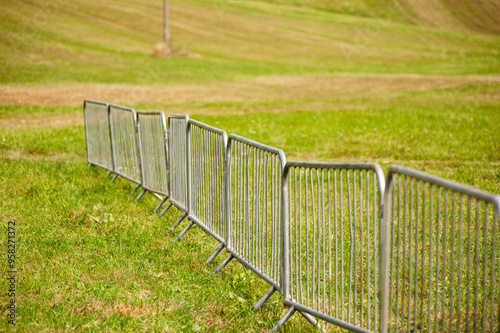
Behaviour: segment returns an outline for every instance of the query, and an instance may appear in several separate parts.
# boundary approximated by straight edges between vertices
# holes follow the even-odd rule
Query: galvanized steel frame
[[[247,147],[247,153],[251,149],[270,154],[275,157],[275,162],[279,170],[276,170],[276,185],[275,192],[281,199],[276,208],[282,211],[283,205],[283,198],[280,193],[280,187],[281,175],[286,162],[285,153],[281,150],[231,133],[228,138],[227,152],[226,157],[227,164],[226,175],[226,222],[227,220],[225,240],[226,248],[229,255],[214,271],[214,273],[218,272],[234,258],[235,258],[269,284],[272,286],[264,295],[253,307],[254,309],[259,307],[276,291],[280,291],[280,285],[279,276],[281,271],[280,244],[276,244],[278,250],[274,253],[276,262],[276,269],[277,281],[265,274],[263,270],[259,268],[257,264],[252,262],[250,258],[246,259],[233,247],[232,230],[232,196],[231,189],[233,184],[231,175],[232,161],[232,148],[234,142],[238,142]],[[276,221],[271,221],[279,227],[280,221],[279,215]],[[280,236],[279,229],[276,235],[272,234],[273,239]],[[242,187],[247,186],[246,191],[248,197],[248,182]],[[255,201],[255,192],[252,191],[253,196],[252,201]],[[250,221],[245,220],[247,229]],[[250,248],[251,244],[246,244],[247,248]],[[242,176],[239,172],[235,177]],[[245,218],[248,219],[248,212]],[[248,172],[245,177],[249,177]],[[264,235],[259,236],[264,238]],[[249,209],[247,204],[246,208]]]
[[[468,197],[468,227],[465,231],[466,235],[471,233],[471,200],[473,197],[476,201],[476,223],[479,223],[478,219],[480,206],[479,201],[484,203],[484,222],[488,221],[486,213],[488,205],[492,206],[493,211],[491,216],[493,221],[493,231],[497,230],[497,234],[492,236],[498,236],[500,205],[500,196],[496,195],[465,185],[461,184],[439,177],[415,170],[395,165],[391,165],[387,175],[387,183],[384,198],[384,220],[382,224],[380,243],[380,286],[381,290],[380,311],[380,332],[385,333],[393,331],[389,319],[390,311],[389,307],[392,297],[393,292],[390,284],[391,264],[391,251],[393,250],[394,240],[391,236],[391,230],[392,222],[397,219],[399,225],[400,211],[392,213],[392,209],[393,200],[398,202],[398,208],[400,203],[399,192],[396,198],[394,191],[396,178],[401,182],[401,176],[405,177],[403,183],[405,190],[404,195],[406,199],[406,193],[407,177],[410,181],[411,187],[414,179],[416,186],[415,194],[417,200],[414,214],[419,214],[418,201],[422,194],[424,203],[423,208],[422,221],[418,222],[418,215],[415,215],[417,219],[417,225],[415,228],[415,234],[419,222],[423,225],[426,214],[425,207],[429,201],[429,222],[436,222],[432,220],[433,215],[432,210],[433,204],[432,193],[432,188],[435,187],[437,207],[436,211],[437,217],[437,225],[436,236],[439,232],[439,217],[440,189],[444,192],[443,223],[447,218],[447,213],[446,204],[448,200],[448,192],[450,196],[452,204],[452,212],[451,221],[459,218],[459,243],[462,239],[462,220],[463,214],[467,214],[463,210],[463,196]],[[477,315],[478,297],[476,292],[474,300],[474,309],[473,313],[474,325],[473,330],[477,332]],[[470,281],[470,255],[471,239],[468,240],[467,275],[467,285]],[[498,296],[500,289],[500,279],[497,281],[490,281],[492,289],[496,284],[496,290],[492,291]],[[496,312],[497,320],[500,318],[500,305],[496,304],[496,310],[491,309],[492,313]],[[467,308],[469,307],[470,295],[471,290],[469,284],[467,287]],[[430,320],[429,309],[430,303],[429,302],[425,310],[428,316],[427,325],[430,325]],[[434,286],[428,285],[426,286],[422,283],[423,290],[434,290]],[[455,198],[457,194],[459,197],[459,208],[455,207]],[[425,185],[429,186],[429,195],[426,200]],[[498,260],[491,258],[493,262],[489,264],[499,266]],[[476,249],[478,245],[478,232],[476,230],[475,245]],[[478,264],[477,251],[475,251],[475,269]],[[481,318],[481,331],[484,331],[484,318]],[[418,182],[422,183],[422,189],[420,195],[418,192],[419,187]],[[407,200],[412,202],[412,190],[409,189],[410,196]],[[472,314],[464,316],[467,324]],[[457,243],[458,256],[463,252]],[[449,244],[452,248],[451,252],[452,260],[454,255],[453,244]],[[424,330],[429,331],[430,327],[425,328],[420,325],[420,331]],[[412,207],[409,210],[409,222],[412,217]],[[459,260],[458,267],[451,268],[460,270],[461,260]],[[478,280],[477,274],[475,274],[476,291]],[[444,325],[449,329],[454,330],[452,325]],[[422,305],[420,311],[423,311],[423,300],[419,300]],[[448,313],[447,309],[442,308],[442,313]],[[458,216],[453,216],[458,208]],[[500,272],[492,271],[492,275],[496,272],[500,277]],[[498,245],[497,243],[496,255],[498,256]],[[457,287],[460,294],[460,282]],[[482,308],[484,308],[484,296],[482,302]],[[498,243],[498,238],[492,241]],[[441,268],[442,274],[444,274],[444,268]],[[460,316],[457,325],[460,326]],[[431,253],[433,245],[431,240]],[[452,314],[449,318],[451,324]],[[432,240],[432,234],[428,238]],[[496,322],[497,328],[500,323]],[[434,330],[438,329],[436,324]],[[396,184],[400,188],[400,183]],[[442,297],[444,301],[444,291]],[[453,313],[453,308],[449,310]],[[406,327],[409,331],[410,326]],[[435,228],[429,226],[432,230]],[[417,245],[414,245],[416,251]],[[483,266],[483,275],[485,269]],[[406,200],[402,203],[406,204]]]
[[[324,191],[323,184],[325,180],[323,170],[333,170],[334,174],[334,183],[335,181],[335,170],[341,172],[345,170],[347,179],[346,180],[347,186],[349,186],[349,176],[348,171],[352,169],[354,179],[354,171],[359,171],[360,185],[359,190],[361,191],[361,171],[366,171],[366,177],[368,177],[368,171],[373,172],[373,176],[377,180],[373,179],[373,195],[375,195],[375,190],[378,194],[378,208],[378,216],[374,216],[375,221],[371,221],[378,224],[379,240],[380,238],[380,228],[382,220],[383,204],[383,196],[385,185],[385,180],[383,172],[379,164],[358,163],[336,163],[314,162],[302,162],[290,161],[285,166],[283,172],[282,186],[283,198],[285,199],[283,203],[283,211],[281,223],[282,243],[282,251],[283,255],[282,260],[283,269],[282,276],[282,293],[284,300],[284,305],[291,308],[275,325],[272,330],[276,330],[288,320],[296,310],[303,314],[308,314],[332,323],[338,326],[353,332],[365,333],[371,331],[367,329],[327,314],[326,311],[321,312],[307,306],[292,298],[290,291],[290,269],[289,265],[290,257],[290,242],[289,237],[290,215],[289,217],[291,203],[288,201],[293,199],[289,194],[289,186],[291,182],[290,176],[292,167],[311,171],[314,169],[321,170],[322,184],[321,190]],[[365,185],[365,190],[368,190],[365,194],[366,198],[367,208],[368,210],[369,197],[368,181]],[[325,265],[326,258],[322,258],[321,253],[313,253],[313,257],[318,257],[318,266],[320,261],[320,256],[323,260],[323,266]],[[355,178],[353,181],[353,200],[356,201],[355,186]],[[336,205],[336,190],[333,200],[334,200],[335,212],[335,216],[337,216]],[[322,212],[323,224],[323,228],[325,228],[325,215],[329,213]],[[315,193],[312,185],[313,179],[310,178],[311,193]],[[313,197],[311,199],[313,215],[315,215]],[[378,248],[377,240],[374,239],[373,249]],[[331,230],[330,225],[330,216],[328,216],[328,230]],[[328,207],[330,207],[330,199],[329,194],[326,199],[328,203]],[[297,205],[297,200],[293,197],[295,209]],[[329,173],[327,171],[327,182],[330,183]],[[329,279],[331,279],[331,262],[330,264]],[[308,184],[304,184],[306,192],[308,191]],[[325,240],[323,234],[323,251],[325,246]],[[329,289],[329,297],[331,303],[331,289]],[[325,198],[322,195],[321,199],[324,205]],[[316,235],[313,230],[313,244]],[[323,286],[323,299],[325,296],[325,289]],[[302,191],[302,186],[299,184],[299,191]],[[316,233],[320,234],[319,225]],[[318,185],[319,187],[319,174],[317,176]],[[350,279],[348,282],[350,287],[352,282]],[[297,190],[297,184],[295,184],[295,193]],[[306,317],[307,320],[314,324],[310,319]],[[322,268],[325,276],[325,267]],[[307,172],[306,174],[305,182],[307,182]],[[364,214],[368,217],[368,211]],[[307,288],[309,288],[309,282],[307,282]],[[323,303],[323,309],[325,309],[325,304]],[[307,207],[306,209],[306,219],[307,217]],[[354,211],[354,221],[356,215]],[[297,217],[301,220],[301,215]],[[318,240],[318,251],[319,247],[319,238]],[[322,281],[323,285],[327,281]],[[317,218],[319,224],[319,215]],[[319,275],[317,281],[319,284]],[[328,191],[332,190],[328,187]],[[338,195],[342,196],[342,192]],[[372,293],[376,294],[376,290]],[[339,179],[342,183],[342,178]],[[350,192],[348,187],[347,192]],[[340,196],[340,201],[343,199]],[[376,201],[374,196],[373,201]],[[335,290],[338,290],[336,285]],[[349,214],[351,213],[349,208]],[[335,267],[336,273],[337,268]],[[296,254],[296,256],[301,254]],[[350,198],[349,203],[350,206]],[[318,302],[319,305],[319,297]]]
[[[110,117],[110,125],[111,131],[110,131],[112,146],[113,144],[113,155],[114,171],[115,175],[112,181],[113,181],[119,176],[120,176],[132,182],[137,184],[131,194],[137,190],[141,185],[142,182],[141,175],[142,174],[141,169],[140,154],[138,142],[137,131],[137,125],[136,127],[137,119],[136,112],[133,108],[125,107],[118,105],[113,104],[109,104],[108,106]],[[132,114],[132,123],[131,125],[134,130],[134,135],[133,139],[135,144],[134,154],[135,152],[135,159],[137,162],[137,172],[139,175],[138,179],[133,178],[133,176],[125,174],[125,173],[118,171],[117,160],[117,150],[115,146],[116,142],[115,134],[114,121],[114,114],[113,109],[123,112],[127,112]]]
[[[206,263],[211,262],[224,246],[225,241],[226,215],[225,207],[226,205],[226,192],[227,188],[225,175],[226,171],[227,144],[228,140],[226,132],[222,130],[195,120],[189,119],[187,123],[186,133],[187,171],[188,218],[190,222],[179,234],[176,239],[177,240],[181,238],[193,224],[197,225],[208,234],[221,243],[214,253],[207,259]],[[209,198],[216,196],[216,202],[221,205],[219,211],[213,207],[205,208],[205,213],[214,218],[220,214],[219,218],[222,218],[222,235],[218,234],[214,226],[210,227],[213,221],[202,221],[201,217],[197,216],[195,210],[201,206],[200,202],[193,204],[193,198],[195,195],[193,188],[193,169],[197,170],[196,184],[195,190],[205,189],[205,201],[214,200]],[[198,130],[197,136],[204,135],[213,135],[211,139],[202,141],[202,147],[195,144],[200,142],[193,140],[193,128]],[[222,197],[218,197],[216,193],[209,193],[208,188],[219,188],[219,194]],[[193,156],[202,166],[193,164]],[[217,179],[216,171],[212,168],[219,170],[221,177]],[[198,170],[200,167],[204,170]],[[222,161],[222,165],[218,164]],[[205,205],[209,205],[206,201]]]
[[[169,229],[166,234],[171,232],[183,219],[187,217],[188,213],[187,192],[188,192],[187,183],[187,168],[183,171],[182,166],[187,163],[187,125],[189,120],[189,116],[185,114],[170,114],[167,116],[168,140],[168,162],[169,184],[169,204],[159,213],[158,217],[160,217],[173,206],[177,207],[183,213]],[[171,123],[174,120],[184,120],[185,128],[178,133],[171,127],[173,127]],[[177,190],[183,191],[177,187],[184,187],[184,193],[176,193]],[[185,172],[185,180],[179,178],[184,178],[182,172]],[[178,196],[184,196],[185,193],[185,198],[181,198]],[[180,164],[181,168],[177,168],[178,164]],[[176,167],[175,172],[172,167]],[[184,146],[184,151],[181,150]],[[179,136],[178,138],[174,136]]]
[[[147,191],[158,197],[158,193],[164,196],[155,211],[169,198],[171,203],[158,215],[160,216],[172,206],[176,206],[183,214],[168,231],[173,229],[187,216],[190,222],[175,239],[180,238],[193,224],[197,225],[221,244],[207,260],[208,263],[225,247],[229,255],[213,272],[217,272],[235,258],[272,286],[253,307],[258,308],[276,291],[282,293],[284,305],[290,307],[283,317],[277,322],[273,329],[277,329],[283,324],[298,310],[312,325],[320,326],[313,317],[319,318],[353,332],[370,332],[368,329],[316,310],[293,299],[290,292],[290,239],[289,192],[290,170],[294,168],[329,170],[361,170],[372,171],[377,180],[378,198],[378,265],[379,310],[378,315],[379,332],[386,333],[390,331],[390,315],[393,293],[391,284],[393,240],[391,230],[395,217],[393,211],[395,178],[403,176],[406,186],[406,178],[422,183],[431,189],[430,199],[432,205],[432,187],[459,196],[461,210],[463,202],[462,196],[468,197],[469,216],[468,225],[470,230],[471,220],[470,214],[471,198],[476,202],[476,215],[480,206],[479,201],[493,210],[493,230],[500,230],[500,196],[489,193],[422,172],[394,165],[390,167],[385,180],[382,170],[377,164],[357,163],[337,163],[287,162],[283,151],[234,134],[227,136],[225,131],[191,119],[185,114],[171,114],[167,117],[160,111],[136,111],[132,108],[86,99],[83,103],[88,164],[101,167],[115,174],[113,181],[120,176],[137,184],[132,193],[140,186],[144,188],[138,199]],[[277,265],[277,279],[270,277],[250,258],[246,258],[233,245],[233,218],[232,213],[234,197],[239,193],[232,194],[232,186],[248,187],[249,183],[232,184],[232,153],[235,142],[241,143],[239,154],[245,149],[252,149],[253,154],[259,153],[258,157],[253,156],[254,162],[260,169],[266,162],[257,159],[267,154],[275,156],[279,170],[277,174],[279,187],[274,194],[279,196],[278,231],[276,236],[280,251],[275,252]],[[222,201],[224,214],[224,234],[220,235],[209,226],[210,221],[204,221],[193,213],[192,163],[193,149],[191,134],[193,126],[220,136],[210,149],[220,149],[223,157],[222,178],[215,180],[223,184],[224,192]],[[140,115],[161,115],[162,126],[168,137],[162,136],[165,152],[165,160],[168,188],[167,192],[145,185],[145,171],[142,167],[145,163],[140,135]],[[132,113],[136,157],[139,179],[117,170],[116,162],[115,132],[112,109]],[[90,103],[104,106],[107,111],[107,119],[109,132],[110,166],[92,161],[89,150],[91,138],[89,131],[87,107]],[[186,180],[185,189],[186,201],[172,193],[171,185],[174,180],[183,182],[182,177],[170,171],[174,163],[186,164],[185,176]],[[174,119],[182,119],[186,125],[185,131],[181,130],[174,139],[170,122]],[[248,173],[243,174],[244,162],[240,161],[235,177],[249,177]],[[470,279],[470,249],[472,240],[468,240],[467,278]],[[500,278],[498,279],[494,293],[500,298]],[[254,199],[262,195],[259,187],[257,192],[251,190]],[[474,313],[477,312],[478,298],[475,294]],[[474,331],[477,331],[477,314],[474,314]],[[244,216],[240,216],[242,223],[249,223]],[[500,319],[500,304],[495,313]],[[500,264],[492,263],[498,266],[499,272],[494,272],[500,276]],[[469,310],[470,295],[468,294],[467,311]],[[202,148],[198,147],[195,154],[199,154]],[[478,241],[476,232],[476,247]],[[471,288],[467,285],[469,294]],[[184,145],[185,155],[182,149]],[[480,323],[484,326],[484,320]]]
[[[161,204],[164,203],[169,196],[169,188],[168,165],[168,156],[167,137],[166,119],[163,111],[136,111],[136,117],[137,135],[139,148],[141,167],[141,184],[143,191],[139,195],[136,200],[139,200],[146,191],[150,192],[150,193],[161,200]],[[162,142],[165,158],[164,156],[164,163],[165,167],[164,170],[166,174],[166,190],[155,188],[146,184],[146,171],[144,157],[144,150],[141,133],[141,118],[150,116],[160,116],[160,126],[162,130],[161,138],[159,138]],[[161,194],[163,198],[159,196]]]
[[[89,99],[85,99],[83,106],[84,117],[85,129],[86,140],[87,156],[87,160],[90,165],[94,165],[100,167],[109,171],[108,175],[114,171],[113,148],[111,134],[110,114],[109,109],[109,104],[104,102],[97,101]],[[107,166],[101,163],[96,162],[91,160],[90,146],[91,146],[90,142],[92,139],[89,133],[89,127],[87,109],[87,104],[92,104],[101,105],[105,107],[107,116],[109,148],[110,152],[109,156],[110,164],[112,165]]]

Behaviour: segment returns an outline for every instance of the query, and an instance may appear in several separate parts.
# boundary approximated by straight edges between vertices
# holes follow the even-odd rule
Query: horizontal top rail
[[[372,170],[376,174],[379,188],[383,191],[385,187],[385,179],[383,171],[379,164],[371,163],[353,163],[331,162],[312,162],[292,161],[288,161],[285,166],[283,175],[286,176],[289,169],[293,167],[329,169],[356,170]]]
[[[137,113],[135,109],[128,107],[126,107],[114,104],[108,104],[110,108],[113,108],[134,113],[135,114]]]
[[[87,103],[99,104],[101,105],[108,106],[109,104],[105,102],[88,99],[85,99],[84,102],[84,106]]]
[[[405,175],[413,178],[431,183],[457,192],[466,195],[471,195],[483,200],[492,202],[496,206],[497,210],[500,210],[500,196],[495,194],[484,191],[468,185],[463,184],[449,180],[433,175],[427,173],[404,167],[397,165],[391,165],[388,172],[387,181],[389,183],[391,178],[394,173]]]
[[[137,114],[146,115],[164,115],[163,111],[142,111],[140,110],[135,112],[137,112]]]
[[[220,129],[193,119],[189,119],[188,124],[191,125],[195,125],[202,128],[215,133],[222,135],[224,138],[224,142],[228,141],[227,140],[227,135],[225,131]]]
[[[282,169],[283,168],[285,167],[286,161],[285,153],[280,149],[264,144],[258,142],[235,134],[230,134],[228,138],[231,140],[234,140],[254,146],[261,149],[278,155],[280,159]]]
[[[184,119],[189,120],[189,116],[186,114],[168,114],[168,118],[179,119]]]

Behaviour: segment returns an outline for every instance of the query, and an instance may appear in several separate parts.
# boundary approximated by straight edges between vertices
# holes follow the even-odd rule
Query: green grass
[[[121,179],[110,185],[103,169],[87,168],[81,99],[68,103],[65,93],[86,97],[100,89],[105,100],[141,109],[155,109],[188,114],[193,118],[237,134],[283,149],[288,160],[370,162],[380,163],[385,172],[392,162],[414,168],[500,194],[500,39],[491,20],[479,24],[476,17],[465,27],[441,26],[424,21],[406,2],[401,1],[401,14],[384,10],[393,2],[369,0],[352,1],[289,0],[263,1],[199,0],[171,1],[172,34],[175,45],[190,53],[159,59],[151,57],[155,43],[161,41],[161,1],[85,2],[37,1],[3,2],[0,17],[0,194],[0,220],[18,222],[18,331],[227,331],[266,331],[284,312],[277,294],[259,311],[250,311],[250,307],[269,287],[235,261],[219,275],[209,276],[222,255],[209,267],[202,264],[218,244],[198,229],[191,230],[180,243],[164,233],[180,214],[172,209],[164,219],[155,219],[152,210],[158,201],[147,194],[139,203],[128,197],[133,185]],[[312,327],[298,315],[285,325],[287,331],[312,331]],[[19,86],[29,91],[5,100]],[[468,4],[461,4],[454,15],[460,18]],[[4,311],[9,300],[4,292],[0,302]],[[113,93],[116,88],[127,89],[125,94]],[[0,289],[7,290],[6,279],[1,280]],[[6,236],[2,236],[0,245],[5,250]]]

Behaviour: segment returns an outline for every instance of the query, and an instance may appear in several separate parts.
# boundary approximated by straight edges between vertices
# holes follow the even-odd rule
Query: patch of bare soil
[[[337,95],[358,94],[365,96],[372,94],[383,92],[411,90],[422,90],[446,88],[455,88],[474,83],[500,83],[500,75],[438,76],[428,76],[408,74],[382,75],[345,75],[332,76],[267,76],[236,82],[216,82],[208,84],[164,85],[144,85],[88,83],[37,85],[0,85],[0,104],[35,105],[71,105],[80,106],[86,98],[126,105],[132,105],[143,102],[158,103],[169,103],[235,101],[280,98],[287,99],[310,98],[330,98]]]
[[[12,129],[16,129],[30,127],[42,127],[47,126],[62,127],[78,125],[84,125],[83,113],[80,109],[78,112],[73,113],[57,114],[53,115],[31,116],[23,115],[23,116],[8,118],[0,119],[0,128]]]

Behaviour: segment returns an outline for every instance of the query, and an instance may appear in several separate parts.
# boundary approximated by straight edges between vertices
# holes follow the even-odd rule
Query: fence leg
[[[274,332],[278,330],[295,312],[297,310],[293,306],[289,308],[289,309],[283,316],[283,317],[279,319],[271,329],[270,332]]]
[[[222,245],[221,243],[214,252],[209,256],[205,262],[205,264],[210,264],[215,257],[219,254],[224,247],[223,243]]]
[[[158,215],[157,218],[159,218],[168,211],[169,208],[173,205],[171,201]]]
[[[116,177],[117,179],[119,175],[117,174],[116,173],[112,179],[111,178],[111,183],[115,181],[116,179]]]
[[[234,257],[231,253],[227,258],[222,261],[215,269],[212,274],[216,274],[220,272]]]
[[[166,234],[168,234],[176,228],[181,221],[182,223],[182,221],[187,215],[187,213],[184,213],[169,229]]]
[[[105,177],[106,179],[111,173],[112,175],[112,171],[108,171],[108,172]]]
[[[300,311],[298,312],[310,323],[314,326],[321,332],[326,332],[322,327],[318,320],[317,320],[312,316],[307,313]]]
[[[87,168],[91,166],[93,164],[89,163],[88,162]]]
[[[143,189],[141,193],[139,195],[135,200],[136,201],[140,200],[145,193],[146,193],[146,189]]]
[[[154,213],[156,213],[158,209],[160,209],[163,204],[168,200],[168,196],[165,195],[165,196],[160,202],[154,209]]]
[[[179,239],[193,226],[194,222],[192,221],[190,221],[188,225],[179,233],[175,239],[175,241],[181,240]]]
[[[255,310],[259,308],[273,295],[276,290],[274,286],[273,286],[252,306],[252,310]]]
[[[140,186],[140,184],[137,184],[129,195],[129,198]]]

